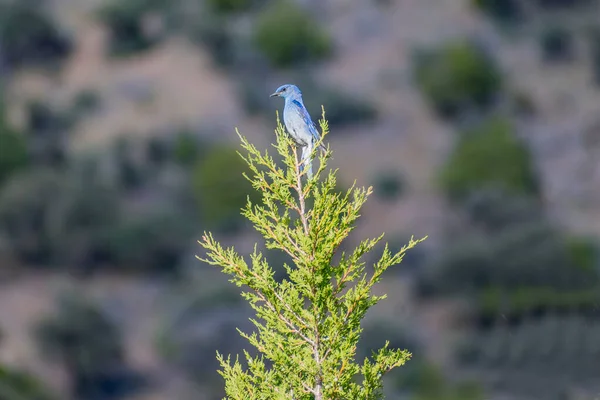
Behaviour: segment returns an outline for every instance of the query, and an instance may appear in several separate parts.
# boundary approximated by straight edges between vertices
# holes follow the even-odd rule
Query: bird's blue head
[[[300,89],[296,86],[292,84],[286,84],[279,87],[274,93],[269,96],[273,97],[277,96],[285,98],[283,99],[288,99],[288,98],[292,100],[297,99],[301,99],[302,95]]]

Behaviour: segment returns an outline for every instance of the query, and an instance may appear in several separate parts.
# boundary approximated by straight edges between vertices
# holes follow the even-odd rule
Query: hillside
[[[50,141],[63,141],[69,158],[110,153],[124,136],[133,144],[131,160],[139,160],[148,140],[173,141],[181,131],[192,132],[200,147],[197,154],[211,153],[213,143],[237,145],[236,127],[252,141],[265,148],[272,141],[276,110],[282,111],[282,102],[267,97],[274,88],[286,82],[297,82],[303,89],[304,99],[316,121],[321,99],[326,113],[339,119],[328,139],[334,152],[332,163],[345,184],[376,185],[376,195],[369,201],[353,240],[385,232],[394,244],[410,236],[430,236],[422,251],[407,263],[417,269],[445,261],[447,249],[464,237],[478,236],[480,225],[469,222],[471,208],[456,203],[441,175],[456,164],[447,164],[464,132],[488,129],[487,120],[506,119],[530,156],[534,185],[490,203],[492,211],[505,206],[517,222],[543,214],[533,225],[553,224],[551,239],[538,248],[528,247],[530,236],[481,234],[491,242],[513,241],[493,255],[523,251],[506,263],[525,268],[533,264],[539,273],[518,271],[506,282],[547,287],[545,265],[563,256],[551,252],[562,246],[562,238],[600,238],[600,86],[594,81],[599,62],[600,38],[589,33],[598,23],[591,17],[597,10],[597,2],[565,2],[526,2],[527,23],[503,25],[467,0],[297,1],[331,41],[331,55],[279,67],[248,46],[270,1],[254,2],[247,9],[224,16],[207,14],[196,2],[150,2],[142,6],[144,37],[150,37],[148,47],[122,56],[109,56],[112,32],[97,10],[118,6],[106,0],[53,0],[43,4],[72,41],[73,49],[57,69],[24,64],[7,70],[3,92],[9,121],[20,131],[32,131],[31,101],[40,102],[58,115],[68,109],[83,92],[94,105],[85,117],[73,119],[68,128],[48,128]],[[121,329],[130,365],[151,374],[154,385],[139,399],[202,398],[191,381],[200,380],[202,387],[216,387],[189,373],[202,361],[165,356],[170,345],[157,346],[164,325],[189,302],[212,303],[200,293],[213,288],[210,294],[228,299],[232,292],[222,277],[193,260],[195,237],[221,211],[229,228],[231,210],[201,209],[197,221],[187,211],[190,196],[204,208],[209,201],[194,191],[203,175],[187,163],[185,169],[170,165],[156,173],[153,166],[139,166],[141,184],[129,188],[115,226],[135,215],[158,214],[170,221],[187,219],[196,226],[165,228],[164,238],[147,239],[162,251],[145,257],[139,253],[114,256],[128,268],[103,270],[95,265],[83,281],[79,276],[96,235],[85,227],[65,235],[56,260],[36,266],[13,255],[8,245],[0,249],[8,273],[0,291],[1,362],[31,369],[62,394],[69,391],[69,373],[40,358],[29,332],[36,321],[48,314],[55,297],[73,287],[95,298]],[[465,302],[473,306],[470,289],[448,289],[449,296],[422,296],[422,273],[397,273],[380,288],[391,298],[369,322],[385,321],[400,333],[411,325],[423,347],[422,354],[446,368],[455,364],[453,346],[464,325]],[[435,81],[445,70],[419,80],[416,51],[473,40],[490,55],[501,77],[491,105],[465,104],[461,97],[453,107],[467,110],[450,119],[437,111],[426,89],[455,91],[450,83]],[[232,324],[247,311],[233,301],[232,307],[195,314],[183,323],[181,343],[211,358],[220,330]],[[176,252],[184,274],[200,275],[189,285],[154,275],[146,265]],[[492,398],[518,399],[511,389],[475,376]],[[547,27],[556,25],[568,31],[569,44],[543,45]],[[456,277],[469,268],[471,256],[484,265],[471,241],[457,263]],[[244,231],[227,236],[231,242],[249,250],[256,237]],[[587,381],[566,380],[565,393],[593,391]],[[532,383],[533,389],[523,391],[527,399],[547,399]],[[198,184],[201,192],[212,192],[210,176]],[[468,270],[462,279],[474,283],[482,274]],[[108,158],[99,162],[110,170],[123,167]],[[227,193],[238,181],[224,179],[222,192]],[[535,205],[518,203],[521,194],[535,199]],[[506,157],[502,169],[509,170],[519,162]],[[64,246],[85,249],[61,257]],[[149,225],[160,232],[166,222],[160,218]],[[30,251],[33,233],[18,244]],[[583,291],[578,274],[569,290]],[[182,286],[190,298],[173,301]],[[53,202],[24,192],[23,198]],[[444,92],[438,96],[451,103],[455,97]],[[96,200],[93,210],[103,209],[106,203]],[[481,77],[467,75],[465,86]],[[597,254],[590,267],[599,272]],[[217,392],[206,391],[205,399],[215,398]],[[495,145],[482,144],[481,155]],[[380,195],[388,183],[391,196]],[[225,35],[231,30],[239,43]],[[545,51],[558,56],[550,62]],[[87,185],[73,190],[85,194]],[[12,239],[6,230],[0,239]],[[546,238],[546,231],[531,236]],[[144,2],[131,2],[131,10]],[[466,60],[458,69],[472,66]],[[225,63],[218,57],[233,57]],[[173,10],[186,9],[182,16]],[[467,173],[477,167],[465,166]]]

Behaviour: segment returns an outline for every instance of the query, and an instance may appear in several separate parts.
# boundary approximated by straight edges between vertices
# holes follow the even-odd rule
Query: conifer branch
[[[287,135],[278,119],[274,147],[281,158],[281,166],[268,153],[259,150],[238,132],[245,154],[240,154],[249,166],[250,174],[244,175],[262,195],[262,201],[254,205],[249,199],[242,213],[263,237],[267,248],[282,251],[290,257],[292,265],[285,265],[287,276],[279,283],[274,278],[274,271],[256,247],[248,263],[232,248],[223,248],[210,233],[205,233],[199,242],[207,251],[206,256],[199,259],[209,264],[220,266],[236,285],[247,287],[251,290],[242,294],[256,313],[256,318],[251,320],[257,330],[251,334],[239,332],[261,355],[253,357],[244,351],[246,368],[239,361],[217,354],[228,399],[256,400],[260,399],[373,400],[382,398],[382,375],[403,364],[412,357],[408,351],[388,348],[388,344],[361,363],[355,359],[358,340],[362,331],[360,324],[367,311],[385,297],[373,295],[372,290],[388,268],[401,262],[405,252],[423,240],[413,239],[398,252],[393,254],[386,245],[378,262],[374,263],[372,273],[367,274],[364,256],[373,250],[384,236],[362,241],[350,254],[343,253],[335,266],[332,261],[340,246],[354,228],[362,207],[372,192],[372,188],[359,188],[354,185],[342,194],[337,190],[336,181],[337,170],[325,172],[331,153],[328,146],[319,156],[319,167],[313,177],[303,181],[305,174],[295,145]],[[324,116],[320,122],[323,140],[328,133],[328,126]],[[319,142],[315,147],[313,157],[321,146]],[[355,379],[362,375],[362,383]]]

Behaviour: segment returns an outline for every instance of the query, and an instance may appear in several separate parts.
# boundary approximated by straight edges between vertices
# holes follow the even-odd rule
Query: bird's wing
[[[297,112],[304,122],[312,135],[317,141],[320,140],[320,135],[317,128],[316,124],[312,120],[308,112],[301,102],[297,100],[293,100],[294,105]],[[323,144],[319,146],[324,150],[325,148]]]
[[[302,119],[312,135],[318,140],[321,138],[319,134],[316,126],[312,120],[308,112],[304,106],[297,100],[293,100],[293,104],[297,106],[295,108],[299,115]]]

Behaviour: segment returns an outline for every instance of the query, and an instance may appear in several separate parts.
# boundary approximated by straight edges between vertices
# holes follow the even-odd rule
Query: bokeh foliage
[[[0,100],[0,189],[9,176],[26,165],[28,160],[28,156],[27,139],[22,133],[15,130],[6,119],[4,107],[4,103]]]
[[[284,0],[273,2],[266,8],[258,18],[254,37],[254,41],[259,50],[261,50],[270,62],[277,66],[288,67],[294,64],[311,60],[319,60],[330,54],[332,47],[331,40],[326,32],[314,22],[309,14],[291,1]]]
[[[478,189],[493,187],[502,189],[514,194],[534,195],[538,193],[539,187],[531,156],[525,144],[516,134],[511,122],[501,118],[492,118],[461,134],[445,165],[441,168],[440,179],[441,185],[449,197],[455,199],[463,199]]]
[[[97,13],[99,20],[107,26],[110,34],[109,38],[108,53],[113,56],[125,56],[142,52],[150,49],[155,45],[163,38],[160,33],[150,32],[147,28],[147,18],[150,16],[156,17],[161,23],[165,23],[164,19],[167,9],[168,2],[164,0],[129,0],[125,2],[117,0],[112,0],[101,7]]]
[[[34,335],[42,355],[50,361],[60,363],[70,376],[70,390],[73,397],[88,400],[100,398],[106,399],[117,398],[119,394],[138,389],[141,382],[139,378],[127,372],[126,352],[123,346],[121,335],[113,321],[95,304],[89,299],[76,292],[68,292],[57,298],[57,312],[41,320],[34,328]]]
[[[253,199],[257,198],[258,194],[242,174],[248,171],[247,166],[239,156],[235,148],[227,146],[217,146],[204,158],[195,165],[192,174],[192,183],[195,197],[199,208],[203,214],[203,218],[209,226],[219,229],[236,229],[240,223],[240,210],[246,203],[248,195]]]
[[[236,13],[248,10],[257,0],[208,0],[207,4],[210,10],[214,12],[227,14],[230,13]]]
[[[3,61],[10,67],[37,66],[52,66],[59,63],[69,56],[73,47],[71,40],[52,18],[43,1],[37,0],[8,0],[0,3],[0,50]]]
[[[26,371],[13,369],[0,364],[0,397],[4,400],[58,400],[58,397],[44,384],[34,375]]]
[[[467,40],[446,43],[434,48],[428,48],[420,50],[415,53],[413,66],[416,83],[425,98],[439,114],[445,117],[453,117],[462,112],[472,109],[485,109],[491,105],[503,87],[503,76],[495,60],[479,46]]]

